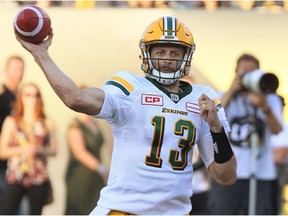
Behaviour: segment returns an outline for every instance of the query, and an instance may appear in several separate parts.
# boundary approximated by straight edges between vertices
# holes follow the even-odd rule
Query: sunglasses
[[[23,96],[33,98],[31,97],[35,98],[39,98],[40,97],[40,93],[38,92],[36,93],[23,93]]]

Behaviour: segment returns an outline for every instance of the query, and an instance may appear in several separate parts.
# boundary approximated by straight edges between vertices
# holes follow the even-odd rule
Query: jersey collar
[[[161,91],[167,95],[172,101],[176,103],[178,102],[187,95],[191,93],[193,88],[192,85],[187,82],[179,80],[179,87],[182,92],[178,93],[170,92],[164,88],[156,81],[155,80],[148,77],[144,77],[149,81]]]

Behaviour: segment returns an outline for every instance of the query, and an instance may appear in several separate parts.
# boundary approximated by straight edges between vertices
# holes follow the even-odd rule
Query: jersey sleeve
[[[130,76],[128,72],[119,72],[111,77],[105,84],[102,88],[105,94],[104,102],[101,110],[99,114],[93,117],[105,119],[110,123],[116,125],[123,123],[129,114],[132,106],[133,101],[132,97],[133,97],[132,93],[134,92],[133,80]]]

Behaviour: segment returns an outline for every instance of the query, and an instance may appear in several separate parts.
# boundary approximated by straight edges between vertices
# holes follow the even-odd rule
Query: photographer
[[[257,80],[252,80],[260,66],[259,60],[255,56],[248,54],[242,54],[237,61],[235,77],[228,91],[221,95],[222,106],[225,108],[226,115],[231,127],[230,139],[237,162],[237,182],[232,186],[222,186],[213,181],[209,201],[209,209],[211,214],[227,214],[231,215],[240,214],[248,214],[249,208],[249,201],[250,179],[256,179],[255,214],[260,215],[274,214],[275,208],[272,201],[275,193],[274,188],[276,178],[276,168],[273,159],[272,148],[270,144],[270,140],[271,134],[278,134],[282,129],[283,123],[280,98],[275,94],[278,84],[278,80],[276,76],[277,83],[272,83],[270,87],[271,80],[264,84],[272,89],[265,89],[257,88],[257,91],[253,90],[255,86],[260,85]],[[258,140],[255,160],[255,170],[251,171],[253,163],[251,156],[251,134],[257,134]],[[243,78],[250,79],[248,83],[253,83],[253,87],[244,85]],[[248,73],[251,76],[247,77]]]

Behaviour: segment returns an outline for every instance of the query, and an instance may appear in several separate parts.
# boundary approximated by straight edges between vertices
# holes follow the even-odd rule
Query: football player
[[[125,71],[118,72],[109,79],[102,89],[96,88],[79,89],[73,81],[65,75],[48,54],[47,50],[52,43],[53,32],[47,40],[37,45],[28,43],[18,38],[19,42],[30,52],[43,71],[52,87],[64,103],[73,110],[107,120],[112,126],[114,137],[114,145],[108,184],[101,192],[101,196],[96,207],[90,214],[112,215],[117,214],[186,214],[190,212],[191,208],[190,198],[192,194],[191,182],[193,173],[192,164],[192,156],[193,146],[197,143],[202,158],[211,175],[217,182],[227,185],[233,184],[236,179],[236,162],[226,133],[231,129],[226,120],[224,109],[220,107],[216,97],[216,92],[210,87],[198,85],[192,85],[186,82],[180,81],[181,77],[187,76],[190,70],[192,56],[195,50],[195,43],[191,32],[178,18],[166,16],[153,21],[146,29],[139,44],[142,54],[142,63],[141,68],[146,76],[141,76]]]

